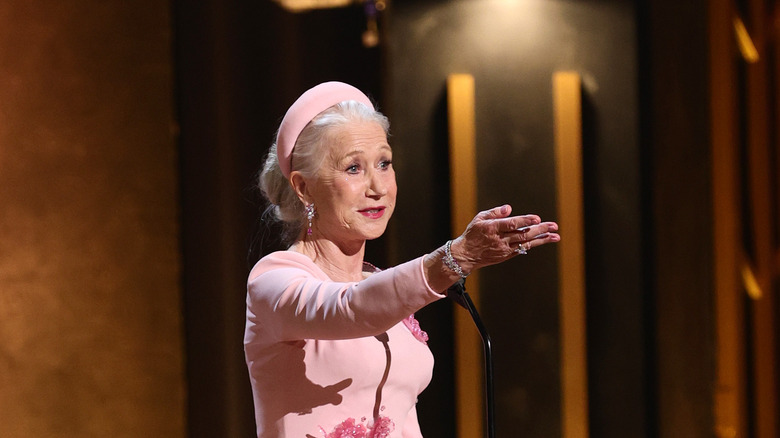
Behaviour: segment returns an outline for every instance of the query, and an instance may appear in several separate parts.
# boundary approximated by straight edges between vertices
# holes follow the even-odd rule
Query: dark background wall
[[[713,387],[715,367],[712,214],[712,164],[709,110],[709,55],[707,18],[708,1],[677,2],[667,1],[648,2],[642,6],[643,27],[642,36],[642,137],[643,158],[652,164],[645,184],[652,193],[645,201],[645,216],[649,226],[646,245],[649,256],[645,268],[652,294],[646,304],[654,313],[652,343],[649,349],[652,359],[657,410],[651,430],[663,437],[709,437],[713,435]],[[695,231],[669,232],[670,228]]]
[[[479,210],[510,202],[518,212],[533,212],[550,219],[556,219],[553,138],[552,75],[555,70],[579,71],[583,79],[587,273],[588,339],[590,378],[591,427],[594,436],[644,436],[648,421],[645,293],[642,268],[643,244],[641,209],[643,164],[640,159],[636,9],[631,3],[615,1],[537,1],[515,2],[487,1],[394,1],[389,25],[388,76],[400,196],[393,226],[405,232],[396,238],[399,261],[434,248],[449,237],[446,119],[444,97],[447,74],[469,73],[475,76]],[[533,255],[483,270],[482,283],[482,312],[494,339],[497,389],[497,434],[507,436],[518,430],[530,438],[560,435],[558,305],[557,274],[555,247],[534,250]],[[436,304],[420,314],[425,325],[448,320],[449,307]],[[436,379],[450,379],[451,361],[439,359]],[[433,337],[438,358],[447,358],[452,351],[439,346]],[[451,391],[451,379],[441,391]]]

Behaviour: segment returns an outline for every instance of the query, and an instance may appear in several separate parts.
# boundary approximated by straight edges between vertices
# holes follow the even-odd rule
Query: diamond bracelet
[[[455,259],[452,255],[451,250],[452,240],[448,240],[445,246],[445,255],[443,261],[446,266],[457,274],[464,279],[470,274],[465,274]]]

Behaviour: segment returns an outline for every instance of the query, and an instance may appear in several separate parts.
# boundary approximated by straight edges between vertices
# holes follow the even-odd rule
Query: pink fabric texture
[[[277,153],[279,165],[283,175],[289,179],[291,170],[291,159],[293,149],[301,132],[318,114],[339,103],[352,100],[362,103],[373,109],[375,108],[369,98],[357,88],[342,82],[332,81],[319,84],[303,93],[290,107],[284,117],[280,126],[277,137]]]
[[[360,436],[366,438],[421,438],[417,419],[416,398],[429,383],[432,375],[433,358],[422,337],[424,333],[409,315],[443,296],[429,288],[423,274],[422,258],[376,273],[357,283],[334,282],[305,255],[290,251],[281,251],[267,255],[254,266],[248,281],[246,333],[244,341],[246,358],[253,390],[258,438],[303,437],[326,438],[346,436]]]

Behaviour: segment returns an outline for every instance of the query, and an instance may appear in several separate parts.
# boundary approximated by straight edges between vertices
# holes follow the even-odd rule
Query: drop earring
[[[314,202],[310,204],[306,205],[305,210],[308,221],[308,226],[307,235],[311,236],[312,234],[312,220],[315,214],[315,209]]]

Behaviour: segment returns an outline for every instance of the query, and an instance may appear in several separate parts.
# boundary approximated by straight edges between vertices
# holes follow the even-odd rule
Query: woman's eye
[[[379,163],[379,168],[384,170],[389,169],[392,165],[392,161],[390,160],[384,160]]]
[[[354,174],[359,172],[360,170],[360,168],[358,164],[353,164],[349,166],[348,166],[346,170],[347,173]]]

